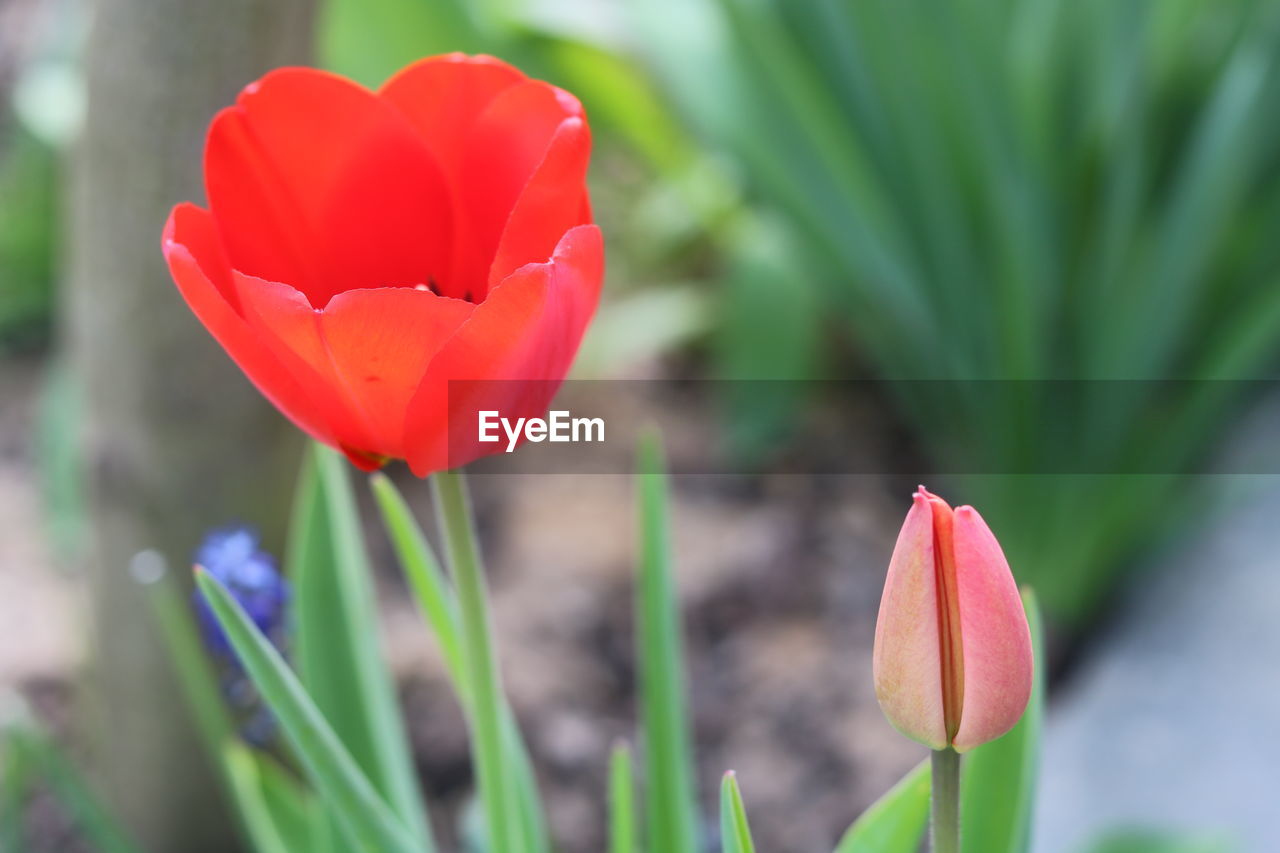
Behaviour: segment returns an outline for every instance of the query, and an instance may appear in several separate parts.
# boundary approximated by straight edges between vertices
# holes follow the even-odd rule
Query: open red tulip
[[[961,753],[1000,736],[1015,725],[1026,708],[1032,689],[1033,659],[1030,632],[1019,593],[1002,550],[988,526],[971,506],[952,509],[945,501],[920,487],[902,528],[891,559],[878,617],[873,657],[876,695],[887,718],[901,733],[936,750],[952,747]]]
[[[304,68],[277,69],[244,89],[236,103],[216,115],[207,137],[204,168],[209,208],[182,203],[171,212],[162,246],[175,282],[191,309],[262,393],[299,427],[367,470],[401,457],[420,475],[471,461],[449,454],[447,428],[453,407],[447,390],[450,380],[531,380],[528,388],[504,381],[520,410],[544,409],[568,370],[597,303],[603,275],[603,242],[592,220],[585,179],[592,140],[581,106],[573,96],[490,57],[452,54],[409,65],[375,93],[335,74]],[[501,449],[499,444],[470,444],[473,456]]]

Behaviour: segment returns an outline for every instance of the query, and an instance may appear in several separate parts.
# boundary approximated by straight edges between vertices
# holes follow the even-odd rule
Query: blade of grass
[[[929,762],[925,761],[914,769],[864,812],[844,834],[834,853],[916,853],[926,829],[929,815],[931,782]]]
[[[447,671],[464,709],[470,707],[471,693],[462,645],[456,597],[437,557],[404,498],[388,477],[379,473],[371,476],[371,485],[379,511],[395,551],[425,618],[440,644]],[[510,707],[504,700],[501,720],[506,764],[510,770],[508,779],[518,806],[521,825],[527,849],[541,853],[549,849],[549,837],[546,829],[541,799],[531,761]]]
[[[307,454],[296,497],[288,553],[288,574],[294,586],[297,657],[301,681],[359,766],[398,815],[423,850],[432,851],[434,847],[393,682],[379,649],[377,613],[372,578],[353,492],[345,461],[335,452],[316,443]]]
[[[203,569],[196,568],[196,582],[242,664],[276,718],[303,765],[310,781],[360,849],[376,853],[419,853],[423,848],[382,798],[273,645],[261,633],[226,589]]]
[[[609,767],[609,853],[637,853],[638,849],[635,821],[635,796],[631,753],[627,744],[619,743],[612,750]]]
[[[750,830],[740,789],[733,771],[729,771],[723,778],[721,789],[720,812],[722,844],[723,853],[756,853]]]
[[[672,571],[667,488],[662,450],[658,434],[650,432],[641,439],[638,451],[638,480],[640,512],[641,552],[637,621],[642,721],[644,729],[648,847],[668,853],[692,853],[697,849],[696,804],[692,779],[689,722],[687,716],[680,622]]]

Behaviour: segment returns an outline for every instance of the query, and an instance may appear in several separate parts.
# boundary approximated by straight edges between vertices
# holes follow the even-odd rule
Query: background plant
[[[751,187],[786,215],[803,256],[816,267],[825,312],[798,316],[814,339],[825,316],[837,316],[841,331],[890,383],[890,394],[945,465],[966,474],[1070,473],[1043,490],[1038,476],[974,477],[967,486],[1008,537],[1011,562],[1058,616],[1080,621],[1098,603],[1144,538],[1168,519],[1172,488],[1230,422],[1242,399],[1228,380],[1268,376],[1279,347],[1280,126],[1269,107],[1279,92],[1280,23],[1274,5],[1260,2],[987,0],[947,3],[833,0],[662,0],[632,4],[654,63],[693,128],[737,157]],[[765,287],[734,292],[769,306],[810,297],[792,274]],[[725,348],[766,361],[796,338],[765,335]],[[1153,386],[1107,380],[1203,379],[1169,399],[1155,400]],[[752,335],[751,323],[727,327],[730,336]],[[1136,470],[1148,476],[1102,476]]]

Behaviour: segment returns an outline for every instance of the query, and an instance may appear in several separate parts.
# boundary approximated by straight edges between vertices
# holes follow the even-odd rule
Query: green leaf
[[[667,488],[662,449],[657,433],[650,432],[641,439],[638,453],[641,554],[637,621],[642,724],[644,728],[648,838],[649,849],[666,853],[692,853],[697,849],[694,787],[692,779],[690,738],[685,695],[680,622],[671,562]]]
[[[316,444],[307,455],[296,497],[288,551],[287,572],[294,586],[297,662],[302,683],[357,763],[425,851],[434,848],[393,683],[378,645],[379,629],[372,577],[355,500],[345,462],[336,452]]]
[[[740,790],[734,773],[730,771],[724,775],[721,788],[720,813],[722,844],[724,853],[756,853],[750,830]]]
[[[440,644],[447,671],[464,709],[470,704],[470,690],[463,652],[456,598],[438,559],[404,498],[385,474],[379,473],[371,476],[371,487],[385,527],[420,608],[430,628]],[[513,715],[504,698],[502,712],[502,723],[505,758],[509,770],[508,781],[519,808],[521,826],[527,850],[546,851],[549,845],[541,801],[531,761]]]
[[[609,774],[609,853],[637,853],[638,849],[635,822],[635,797],[631,753],[626,744],[618,743],[614,748],[610,757]]]
[[[53,314],[59,230],[59,159],[58,152],[18,126],[12,132],[0,134],[0,352],[12,345],[28,346],[44,341],[48,336]]]
[[[964,853],[1023,853],[1029,848],[1031,821],[1039,763],[1039,754],[1044,702],[1044,654],[1040,615],[1034,592],[1025,588],[1022,593],[1035,651],[1035,673],[1032,694],[1027,708],[1018,724],[1003,737],[974,749],[963,759],[961,789],[961,843]]]
[[[456,688],[465,695],[467,688],[456,601],[453,591],[437,557],[407,503],[388,476],[380,472],[371,476],[370,483],[381,517],[401,566],[424,617],[440,645],[443,659]]]
[[[307,846],[313,831],[313,817],[320,803],[319,799],[303,781],[282,765],[271,755],[251,752],[254,758],[257,778],[262,800],[286,846],[287,851],[316,849]]]
[[[197,630],[189,600],[172,575],[167,572],[151,580],[144,571],[135,573],[146,580],[149,603],[186,701],[189,706],[209,756],[216,762],[222,784],[233,805],[247,842],[259,853],[305,849],[320,853],[325,849],[310,844],[311,820],[329,822],[329,818],[309,805],[313,798],[271,758],[257,756],[243,744],[217,684],[217,677]]]
[[[12,780],[5,778],[6,798],[15,797],[5,805],[6,812],[11,807],[20,812],[20,793],[37,778],[43,779],[68,815],[82,838],[98,853],[141,853],[140,849],[103,805],[76,768],[68,761],[52,738],[32,723],[11,729],[8,750],[17,756],[17,776]]]
[[[263,782],[258,759],[247,746],[237,741],[229,741],[223,751],[222,756],[230,786],[241,818],[245,825],[254,853],[290,853],[298,848],[297,843],[305,840],[307,836],[300,832],[292,837],[293,847],[287,830],[282,829],[271,805],[267,802],[263,789]]]
[[[241,663],[277,720],[304,767],[309,780],[361,850],[371,853],[419,853],[423,848],[384,801],[273,645],[260,631],[226,589],[203,569],[196,569],[196,583],[227,636]]]
[[[523,34],[521,52],[538,59],[538,65],[546,65],[554,81],[570,91],[584,103],[593,125],[614,131],[647,160],[654,170],[664,174],[676,171],[689,164],[693,151],[689,139],[675,122],[649,81],[633,63],[618,54],[579,40],[551,33],[530,31]]]
[[[218,686],[217,677],[197,630],[188,598],[169,572],[154,576],[148,574],[150,567],[135,567],[135,575],[145,583],[152,614],[161,632],[167,653],[208,755],[216,764],[221,784],[233,805],[245,840],[258,853],[307,849],[320,853],[324,851],[306,843],[308,826],[292,831],[281,828],[312,816],[296,813],[301,806],[295,801],[305,795],[298,783],[290,778],[269,759],[258,760],[241,741]],[[275,786],[282,789],[280,796],[271,796],[267,788],[275,777],[284,779]],[[293,797],[282,793],[286,783],[292,788]],[[314,819],[329,822],[324,814],[316,814]]]
[[[929,763],[925,762],[912,771],[865,811],[846,832],[836,849],[836,853],[916,853],[927,826],[930,806],[929,797],[931,788]]]
[[[371,87],[377,87],[402,67],[422,57],[453,51],[477,52],[485,47],[483,32],[472,5],[461,0],[326,0],[321,10],[318,32],[318,52],[323,66]]]
[[[172,669],[191,712],[208,754],[216,761],[227,743],[236,737],[235,725],[219,690],[216,674],[198,632],[188,598],[171,572],[150,576],[146,574],[148,567],[138,565],[138,560],[160,559],[158,555],[148,551],[135,556],[134,575],[144,584],[151,613],[161,634]]]
[[[24,830],[23,809],[28,790],[32,782],[32,773],[28,756],[21,739],[16,731],[4,730],[0,739],[0,850],[19,851]]]
[[[1224,839],[1200,836],[1188,837],[1148,830],[1123,829],[1110,832],[1085,849],[1090,853],[1232,853],[1243,848]]]

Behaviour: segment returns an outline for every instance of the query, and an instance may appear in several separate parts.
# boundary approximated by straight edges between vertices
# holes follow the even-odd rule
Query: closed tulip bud
[[[1027,706],[1033,679],[1033,652],[1025,612],[1004,554],[988,526],[971,506],[952,507],[920,486],[902,528],[890,562],[877,623],[873,659],[874,681],[878,700],[889,721],[905,735],[938,751],[951,747],[961,753],[1003,735],[1015,725]]]

